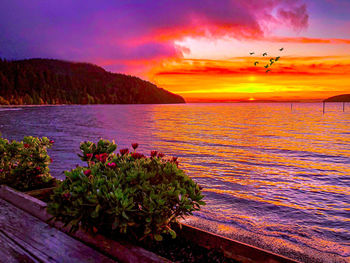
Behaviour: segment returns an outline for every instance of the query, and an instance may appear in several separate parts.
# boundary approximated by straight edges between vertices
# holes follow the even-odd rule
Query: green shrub
[[[82,151],[81,159],[88,163],[88,167],[81,167],[65,172],[66,178],[61,185],[56,188],[52,197],[52,202],[48,204],[48,211],[54,218],[72,226],[72,231],[77,230],[80,225],[85,229],[96,231],[107,231],[111,233],[125,233],[130,234],[139,239],[147,237],[157,240],[162,240],[162,234],[170,234],[175,238],[176,234],[171,228],[171,224],[176,222],[178,218],[190,214],[204,204],[199,186],[178,167],[177,158],[165,159],[162,154],[152,150],[150,158],[136,152],[137,144],[133,144],[134,151],[129,153],[128,149],[122,149],[117,155],[112,152],[116,149],[116,144],[101,140],[96,144],[89,142],[82,143],[80,147]]]
[[[0,184],[4,184],[21,191],[31,190],[46,187],[52,186],[54,181],[50,174],[48,165],[50,164],[51,160],[47,153],[47,148],[51,147],[54,142],[45,137],[41,138],[31,137],[24,137],[23,141],[19,142],[15,141],[10,142],[6,139],[0,137]]]

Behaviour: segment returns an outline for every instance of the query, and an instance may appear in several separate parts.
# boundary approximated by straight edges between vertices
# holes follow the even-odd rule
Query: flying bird
[[[278,61],[280,58],[280,56],[277,56],[275,59],[275,61]]]
[[[255,61],[254,63],[254,67],[255,66],[260,63],[257,61]]]
[[[285,48],[280,48],[279,51],[283,51],[284,49]]]
[[[261,55],[263,56],[267,56],[267,53],[266,52]]]
[[[271,71],[269,68],[268,71],[267,69],[265,73],[267,73]]]
[[[268,64],[263,67],[267,68],[269,67],[269,64]]]
[[[256,54],[253,52],[248,53],[251,55]]]

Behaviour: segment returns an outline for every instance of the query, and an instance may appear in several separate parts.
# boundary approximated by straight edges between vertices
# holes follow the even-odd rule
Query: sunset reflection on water
[[[182,168],[204,188],[206,206],[192,218],[188,222],[227,236],[295,257],[302,253],[319,258],[327,257],[326,261],[350,260],[350,104],[343,113],[340,104],[328,104],[324,115],[320,103],[298,103],[293,105],[293,111],[288,103],[269,104],[265,103],[236,104],[139,105],[118,105],[39,107],[27,108],[16,111],[0,111],[0,130],[5,137],[19,139],[25,135],[48,136],[57,142],[51,154],[54,160],[52,171],[58,177],[63,178],[62,171],[68,167],[73,168],[79,161],[75,155],[78,151],[79,143],[84,140],[96,140],[100,137],[116,140],[120,148],[129,147],[131,142],[140,142],[140,152],[148,154],[152,150],[161,151],[168,155],[178,156]]]

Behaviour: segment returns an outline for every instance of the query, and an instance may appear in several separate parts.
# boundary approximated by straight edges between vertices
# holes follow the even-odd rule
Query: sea
[[[77,156],[80,142],[85,141],[95,142],[101,138],[115,140],[119,149],[129,147],[135,142],[139,143],[139,152],[149,154],[152,149],[162,152],[167,156],[177,156],[180,163],[179,167],[204,188],[206,206],[183,221],[188,224],[304,262],[350,262],[350,104],[334,103],[326,103],[324,111],[321,103],[247,103],[191,104],[165,105],[81,105],[0,107],[0,131],[5,138],[19,140],[28,135],[48,137],[56,142],[49,153],[53,161],[50,167],[52,174],[59,179],[65,179],[64,172],[82,164]]]

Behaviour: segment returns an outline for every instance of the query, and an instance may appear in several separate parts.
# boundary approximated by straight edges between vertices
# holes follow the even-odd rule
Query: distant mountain
[[[341,94],[343,95],[339,95],[328,98],[323,101],[325,102],[350,102],[350,94]]]
[[[33,59],[12,61],[0,60],[0,104],[11,104],[15,105],[30,104],[150,104],[173,103],[185,103],[184,99],[180,96],[158,87],[149,82],[133,76],[108,72],[102,68],[92,64],[84,63],[76,63],[51,59]]]

